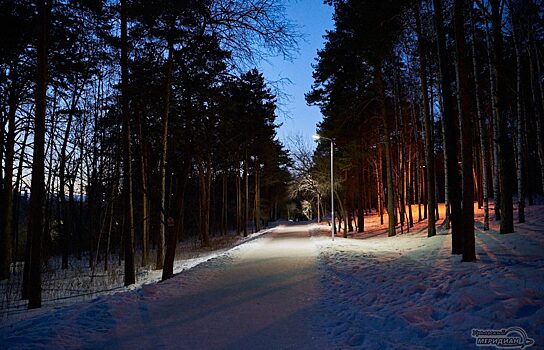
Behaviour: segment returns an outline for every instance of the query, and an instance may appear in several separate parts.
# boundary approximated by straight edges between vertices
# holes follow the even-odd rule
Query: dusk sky
[[[305,40],[299,43],[300,50],[292,62],[285,60],[281,57],[274,58],[261,64],[261,69],[268,81],[277,81],[283,78],[289,79],[292,83],[281,86],[283,93],[288,94],[288,99],[280,98],[282,110],[278,121],[284,123],[278,131],[278,137],[288,147],[287,137],[301,133],[312,144],[311,135],[315,132],[316,124],[323,118],[317,106],[307,106],[304,96],[310,89],[312,82],[312,65],[315,61],[317,50],[322,48],[324,41],[323,36],[327,30],[333,28],[332,13],[332,7],[325,5],[322,0],[300,0],[298,1],[286,1],[286,13],[298,27]]]

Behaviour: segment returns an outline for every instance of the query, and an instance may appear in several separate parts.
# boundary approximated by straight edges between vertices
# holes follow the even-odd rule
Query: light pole
[[[335,221],[334,198],[334,143],[333,139],[322,136],[318,134],[314,134],[312,137],[316,140],[325,139],[331,142],[330,154],[331,164],[330,162],[331,184],[331,226],[332,224],[331,233],[331,237],[333,241],[336,233]]]

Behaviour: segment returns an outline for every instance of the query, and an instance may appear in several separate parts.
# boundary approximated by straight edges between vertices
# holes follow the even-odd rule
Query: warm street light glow
[[[312,137],[314,140],[318,140],[322,137],[321,136],[317,134],[313,134]]]

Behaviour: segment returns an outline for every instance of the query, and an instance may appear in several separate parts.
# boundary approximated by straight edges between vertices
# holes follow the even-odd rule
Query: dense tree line
[[[85,1],[39,0],[35,2],[0,0],[0,121],[1,187],[0,280],[8,278],[17,261],[24,261],[23,298],[28,298],[30,308],[41,306],[40,271],[52,255],[62,255],[62,268],[68,268],[70,259],[86,257],[92,268],[100,261],[107,270],[113,253],[124,260],[126,286],[135,283],[135,261],[163,270],[163,279],[171,277],[177,241],[197,235],[202,246],[210,245],[210,236],[232,232],[245,235],[279,216],[287,194],[289,156],[276,137],[276,99],[260,71],[243,69],[269,54],[289,55],[296,46],[296,34],[284,15],[281,3],[272,0],[142,1],[137,0]]]
[[[544,190],[544,148],[542,132],[544,105],[543,64],[544,23],[542,4],[531,0],[453,0],[403,1],[330,0],[325,2],[334,7],[334,29],[327,33],[324,48],[319,51],[314,71],[314,86],[306,97],[308,102],[319,105],[326,118],[318,125],[320,134],[335,140],[337,154],[335,191],[340,208],[337,214],[339,225],[343,224],[345,233],[354,230],[353,222],[359,232],[364,230],[364,213],[375,207],[381,217],[388,213],[388,232],[390,236],[411,228],[415,220],[428,220],[428,236],[435,236],[439,215],[437,201],[444,201],[446,208],[443,224],[452,231],[452,254],[462,254],[463,261],[475,261],[474,202],[484,211],[483,230],[489,229],[489,199],[494,198],[494,220],[500,220],[500,233],[514,232],[514,208],[517,208],[517,222],[525,222],[524,209],[527,201],[531,206],[535,196]],[[328,173],[321,163],[328,162],[328,142],[320,144],[306,173],[313,182],[307,188],[319,202],[326,192],[317,183],[327,187],[322,177]]]

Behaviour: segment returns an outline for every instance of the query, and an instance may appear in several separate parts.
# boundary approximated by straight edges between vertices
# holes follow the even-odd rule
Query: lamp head
[[[318,140],[322,137],[321,136],[317,134],[313,134],[315,135],[312,135],[312,137],[314,140]]]

